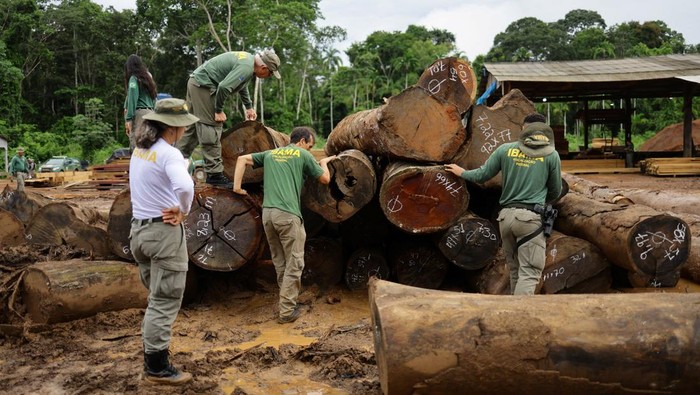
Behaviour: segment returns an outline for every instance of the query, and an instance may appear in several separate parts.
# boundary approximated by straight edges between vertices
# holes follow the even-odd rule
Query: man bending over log
[[[502,172],[503,182],[502,192],[499,201],[502,208],[497,219],[501,233],[503,251],[509,266],[511,293],[515,295],[534,294],[545,263],[545,254],[546,238],[543,232],[543,218],[545,203],[552,201],[559,197],[562,187],[560,158],[554,147],[555,142],[552,129],[544,122],[532,122],[529,115],[524,121],[526,125],[518,141],[500,145],[481,168],[468,171],[455,164],[445,165],[446,169],[468,181],[482,183]]]
[[[278,323],[288,323],[296,321],[301,313],[297,304],[297,300],[301,284],[301,276],[304,266],[304,248],[306,236],[300,206],[301,191],[305,176],[311,176],[323,184],[330,183],[330,172],[327,164],[336,156],[325,157],[318,164],[310,152],[315,142],[315,133],[311,127],[297,127],[292,130],[289,145],[267,151],[239,156],[236,162],[233,191],[242,195],[248,194],[241,187],[245,166],[264,167],[263,183],[264,191],[262,219],[280,289]]]

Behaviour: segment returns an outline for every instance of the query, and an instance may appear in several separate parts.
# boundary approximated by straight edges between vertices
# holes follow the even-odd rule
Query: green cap
[[[261,59],[272,73],[277,79],[281,79],[281,76],[278,70],[280,66],[280,60],[274,51],[275,50],[267,49],[260,54]]]

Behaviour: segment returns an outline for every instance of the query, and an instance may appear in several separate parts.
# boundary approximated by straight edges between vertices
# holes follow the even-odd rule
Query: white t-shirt
[[[130,162],[129,180],[133,213],[133,218],[143,219],[162,217],[162,210],[170,207],[179,206],[182,213],[189,213],[194,195],[194,183],[187,170],[187,162],[178,149],[170,145],[161,138],[156,141],[150,149],[135,148],[132,154]]]

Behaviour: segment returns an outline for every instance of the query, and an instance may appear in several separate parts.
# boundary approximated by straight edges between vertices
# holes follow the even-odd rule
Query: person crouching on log
[[[327,164],[336,156],[325,157],[318,164],[310,151],[315,142],[315,131],[309,127],[297,127],[292,130],[289,145],[267,151],[239,156],[236,163],[233,186],[233,192],[246,196],[246,190],[240,188],[246,166],[264,167],[263,184],[264,191],[262,217],[263,225],[268,242],[280,289],[278,322],[282,324],[296,321],[301,313],[298,307],[297,301],[301,285],[301,276],[304,266],[304,248],[306,236],[300,206],[301,190],[306,176],[310,176],[324,184],[330,183],[330,172]]]
[[[198,118],[190,114],[184,100],[170,98],[157,101],[154,111],[143,116],[144,121],[136,136],[136,147],[130,161],[129,182],[133,212],[130,235],[130,248],[139,267],[142,282],[149,289],[148,304],[142,324],[142,336],[144,351],[144,368],[143,377],[147,382],[174,385],[181,385],[191,380],[192,374],[181,372],[169,363],[169,347],[173,324],[180,309],[185,287],[188,258],[183,222],[190,210],[194,195],[194,183],[187,170],[187,164],[179,150],[173,146],[184,134],[185,128],[197,122]]]
[[[502,208],[497,218],[499,225],[503,251],[509,266],[511,293],[515,295],[534,294],[545,264],[546,238],[544,234],[542,217],[546,202],[553,201],[559,197],[562,188],[561,175],[561,161],[554,147],[555,142],[552,129],[546,124],[542,122],[529,123],[526,117],[526,125],[517,142],[503,144],[496,149],[482,167],[468,171],[454,163],[445,166],[446,170],[471,182],[482,183],[502,172],[503,184],[499,202]]]

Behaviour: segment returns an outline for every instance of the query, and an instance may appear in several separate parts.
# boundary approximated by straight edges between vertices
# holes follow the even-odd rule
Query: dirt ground
[[[305,288],[300,298],[304,313],[296,323],[281,325],[276,322],[277,286],[268,281],[270,268],[258,267],[231,273],[217,273],[193,269],[198,286],[188,288],[188,301],[183,307],[175,323],[170,356],[175,365],[193,374],[195,380],[180,389],[145,385],[139,378],[143,365],[140,330],[143,308],[97,314],[92,317],[61,324],[21,327],[1,324],[0,339],[0,393],[33,394],[151,394],[172,393],[195,394],[308,394],[381,394],[375,357],[366,291],[350,291],[341,284],[322,294],[316,287]],[[580,177],[614,188],[635,188],[700,192],[700,177],[659,178],[638,174],[591,174]],[[80,257],[80,253],[63,249],[29,249],[25,247],[0,248],[0,286],[7,287],[11,269],[40,260],[57,260]],[[107,213],[117,192],[73,191],[62,188],[36,188],[39,193],[58,199],[69,200]],[[0,183],[0,191],[7,182]]]

